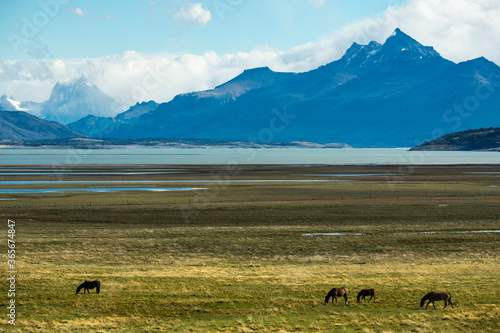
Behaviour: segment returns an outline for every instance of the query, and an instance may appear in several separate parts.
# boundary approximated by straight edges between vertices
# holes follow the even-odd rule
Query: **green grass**
[[[123,331],[236,332],[452,332],[467,331],[496,332],[500,326],[500,291],[497,286],[500,273],[500,233],[455,233],[462,231],[498,229],[500,189],[489,185],[500,185],[496,174],[471,174],[463,172],[499,170],[496,166],[407,168],[405,176],[369,177],[357,178],[355,182],[312,182],[195,184],[208,190],[194,192],[45,194],[5,195],[23,200],[0,201],[4,218],[4,235],[7,240],[6,219],[16,220],[17,279],[16,284],[16,326],[6,329],[22,332],[119,332]],[[398,173],[402,167],[249,167],[227,176],[231,179],[301,179],[305,173]],[[144,176],[140,179],[213,179],[221,175],[218,167],[188,167],[192,173]],[[420,298],[430,290],[451,292],[455,308],[443,308],[443,302],[436,302],[436,309],[419,309]],[[323,304],[326,293],[334,286],[350,288],[350,304]],[[86,280],[101,280],[101,294],[74,295],[77,285]],[[355,296],[361,288],[376,288],[377,302],[355,303]],[[2,309],[7,305],[7,284],[2,284],[0,291]],[[342,236],[303,236],[308,233],[350,233]],[[6,262],[6,242],[2,242],[0,253]],[[7,325],[6,315],[1,315],[0,323]],[[439,231],[443,233],[421,234],[429,231]],[[103,180],[100,175],[90,179]]]

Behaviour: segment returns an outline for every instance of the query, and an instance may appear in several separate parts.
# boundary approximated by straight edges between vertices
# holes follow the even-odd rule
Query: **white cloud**
[[[80,16],[85,16],[86,10],[76,7],[78,8],[71,8],[70,11],[74,14]]]
[[[494,48],[500,41],[500,25],[496,24],[500,11],[500,2],[493,0],[411,0],[402,5],[391,7],[382,13],[374,13],[371,18],[350,24],[332,33],[329,37],[284,51],[268,45],[261,45],[248,52],[239,52],[231,54],[221,54],[211,51],[199,55],[187,54],[147,54],[131,51],[98,59],[0,61],[0,94],[6,93],[22,101],[32,100],[41,102],[48,99],[52,88],[57,81],[76,78],[83,74],[105,92],[120,101],[123,110],[138,101],[153,99],[158,102],[167,102],[179,93],[210,89],[225,82],[249,68],[267,66],[276,71],[300,72],[310,70],[339,58],[354,41],[365,44],[372,40],[383,42],[397,26],[424,45],[431,45],[446,58],[456,62],[468,60],[482,55],[500,65],[500,55]]]
[[[190,4],[183,8],[178,12],[174,16],[175,19],[186,22],[193,22],[202,25],[206,24],[212,20],[212,16],[209,10],[203,8],[201,3],[193,3],[195,4]]]
[[[309,4],[315,8],[318,8],[323,6],[327,1],[328,0],[308,0]]]
[[[110,14],[106,14],[108,15],[105,15],[101,18],[105,20],[111,21],[115,19],[114,15]]]
[[[425,45],[433,46],[442,56],[456,62],[463,61],[484,56],[500,65],[500,57],[496,47],[500,41],[500,25],[497,24],[497,20],[500,15],[500,2],[495,0],[410,0],[401,5],[391,7],[379,15],[375,15],[371,18],[347,26],[340,31],[344,35],[350,35],[365,43],[371,40],[384,41],[390,32],[398,27],[418,41]]]

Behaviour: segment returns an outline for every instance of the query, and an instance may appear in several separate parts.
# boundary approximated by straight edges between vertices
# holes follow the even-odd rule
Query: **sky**
[[[48,99],[55,82],[76,79],[84,75],[106,93],[119,101],[123,111],[137,102],[152,100],[165,103],[180,93],[210,89],[229,80],[249,68],[268,66],[274,71],[295,72],[308,71],[340,58],[353,42],[366,44],[373,40],[382,43],[398,27],[424,45],[431,45],[444,57],[455,62],[470,60],[482,56],[500,65],[500,23],[500,1],[496,0],[207,0],[19,0],[0,2],[0,95],[6,94],[22,101],[42,102]]]

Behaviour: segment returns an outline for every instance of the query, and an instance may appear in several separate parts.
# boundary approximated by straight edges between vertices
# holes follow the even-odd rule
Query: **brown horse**
[[[364,301],[366,296],[370,296],[370,298],[368,301],[368,302],[372,300],[373,298],[375,302],[375,297],[376,293],[375,289],[363,289],[358,293],[357,297],[357,301],[359,304],[361,297]]]
[[[337,304],[337,297],[344,297],[345,301],[345,304],[348,304],[348,300],[347,296],[348,292],[348,289],[344,287],[340,287],[342,288],[334,288],[329,291],[325,298],[325,304],[327,304],[329,300],[330,297],[332,297],[332,304],[334,299]]]
[[[431,292],[427,294],[421,299],[420,306],[422,308],[426,300],[428,300],[428,302],[425,308],[426,310],[428,306],[432,301],[434,309],[436,309],[435,306],[434,301],[439,301],[443,300],[445,303],[445,305],[443,309],[448,305],[448,303],[454,308],[451,300],[451,296],[450,294],[445,292],[441,293],[439,293]]]

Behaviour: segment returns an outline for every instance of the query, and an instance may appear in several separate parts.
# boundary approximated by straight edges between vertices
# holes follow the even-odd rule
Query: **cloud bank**
[[[75,59],[0,61],[0,94],[6,93],[22,101],[32,100],[40,102],[48,99],[55,82],[78,78],[83,74],[105,92],[119,101],[124,110],[137,102],[153,99],[158,102],[170,101],[176,94],[213,88],[239,74],[245,69],[262,66],[267,66],[276,71],[298,72],[307,71],[340,58],[353,41],[365,44],[373,40],[383,42],[397,26],[423,44],[433,46],[445,58],[458,62],[483,56],[500,65],[500,54],[494,49],[500,40],[500,25],[496,24],[500,11],[500,2],[493,0],[412,0],[398,6],[391,6],[383,12],[375,13],[369,18],[347,25],[321,40],[302,45],[283,51],[268,45],[261,45],[250,51],[231,54],[219,54],[210,50],[202,54],[147,54],[131,51],[98,59]],[[185,8],[198,14],[184,16],[201,24],[206,21],[208,16],[202,19],[203,8],[195,5]]]

